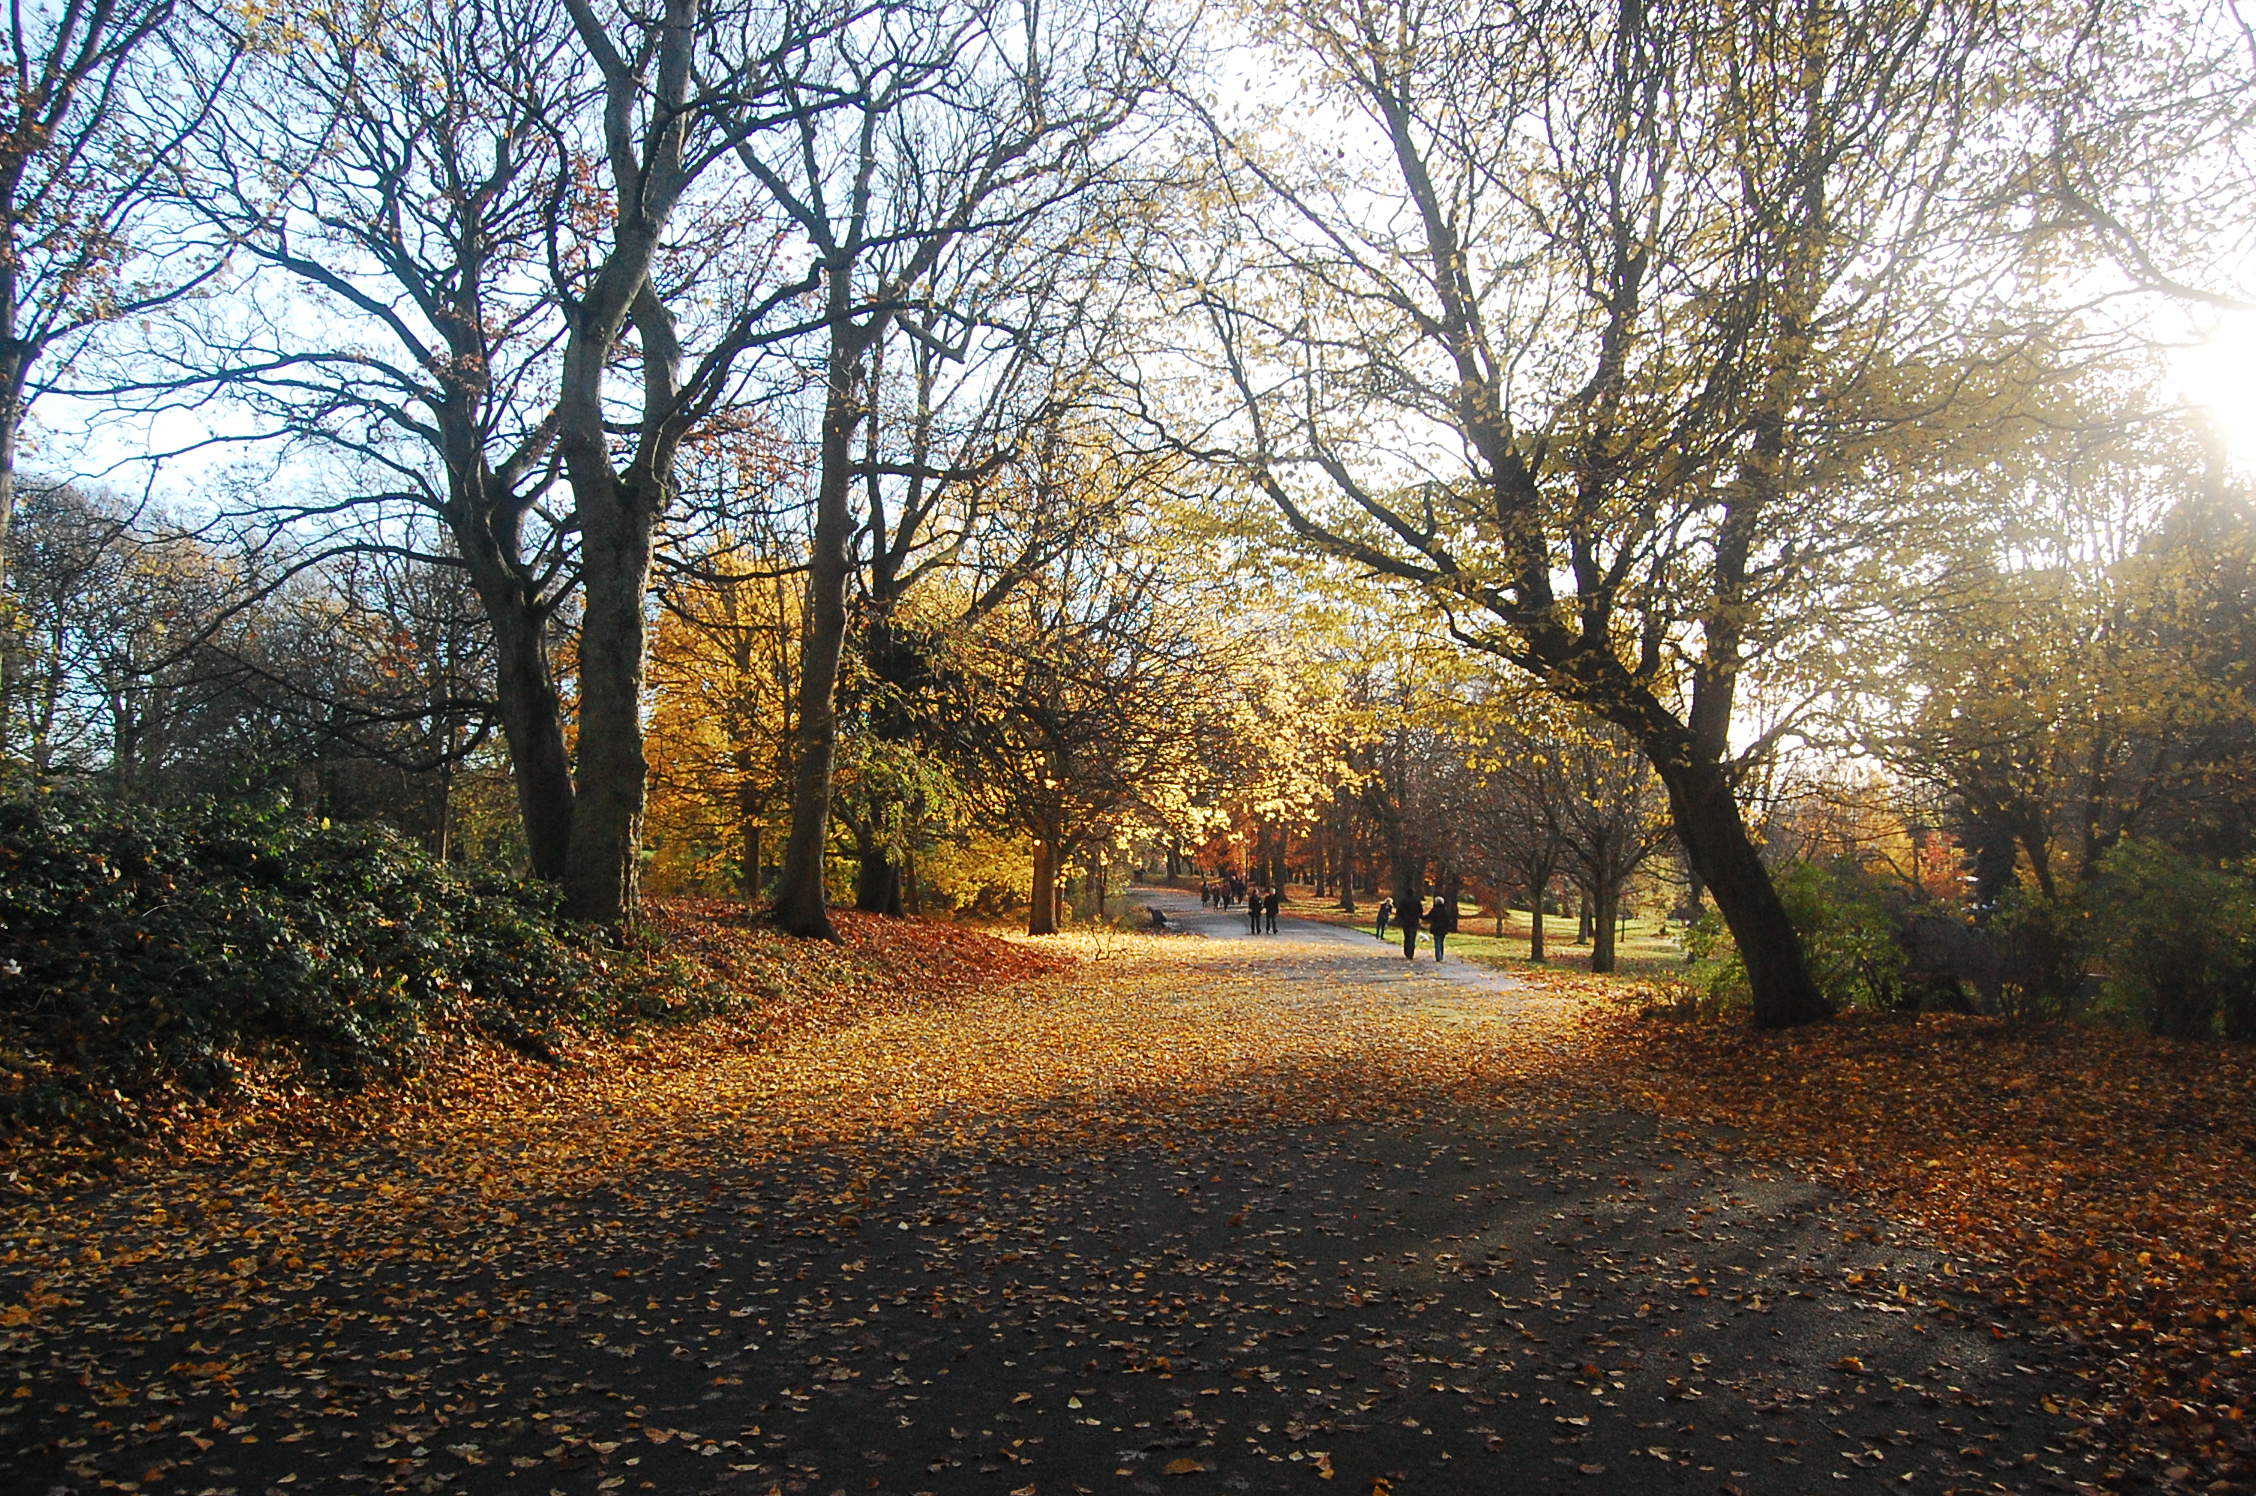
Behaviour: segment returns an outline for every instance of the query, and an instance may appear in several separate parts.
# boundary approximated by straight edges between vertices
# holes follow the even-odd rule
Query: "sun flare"
[[[2241,468],[2256,468],[2256,311],[2223,313],[2197,341],[2173,349],[2167,360],[2174,394],[2202,414],[2233,464]]]

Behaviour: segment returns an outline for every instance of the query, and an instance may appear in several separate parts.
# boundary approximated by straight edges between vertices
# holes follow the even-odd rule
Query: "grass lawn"
[[[1532,916],[1524,909],[1505,910],[1501,939],[1495,934],[1497,923],[1493,912],[1463,910],[1458,931],[1450,937],[1448,953],[1505,969],[1525,968]],[[1618,974],[1634,978],[1650,978],[1682,971],[1684,961],[1680,924],[1663,924],[1643,914],[1631,920],[1617,944]],[[1289,888],[1286,912],[1298,917],[1372,930],[1377,901],[1359,899],[1356,915],[1342,914],[1331,895],[1320,899],[1305,887]],[[1571,915],[1546,917],[1547,967],[1564,970],[1589,972],[1591,947],[1574,943],[1576,921]],[[1388,939],[1398,940],[1391,926]],[[1423,939],[1421,949],[1431,949]]]

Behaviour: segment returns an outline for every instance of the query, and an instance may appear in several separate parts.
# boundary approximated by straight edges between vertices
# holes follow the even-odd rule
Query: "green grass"
[[[1527,910],[1506,910],[1499,939],[1493,912],[1466,909],[1448,945],[1449,954],[1508,969],[1528,966],[1527,953],[1532,918]],[[1683,971],[1684,961],[1680,924],[1662,925],[1649,915],[1633,918],[1617,942],[1617,974],[1636,977],[1654,977]],[[1372,930],[1375,918],[1375,901],[1358,900],[1358,912],[1352,917],[1339,912],[1331,896],[1319,900],[1307,889],[1292,889],[1287,912],[1296,916]],[[1555,969],[1589,971],[1591,947],[1573,943],[1577,924],[1572,916],[1546,917],[1547,960],[1544,965]],[[1389,941],[1399,945],[1399,937],[1390,926]],[[1421,951],[1430,951],[1429,940],[1421,936]]]

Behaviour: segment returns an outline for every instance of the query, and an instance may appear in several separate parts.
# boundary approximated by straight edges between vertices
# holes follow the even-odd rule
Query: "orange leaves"
[[[2256,1249],[2242,1224],[2256,1216],[2256,1067],[2242,1051],[2092,1030],[2014,1028],[1977,1018],[1848,1021],[1787,1035],[1761,1036],[1721,1026],[1636,1019],[1614,1009],[1592,1019],[1623,1057],[1623,1082],[1664,1114],[1743,1130],[1749,1149],[1805,1167],[1839,1188],[1867,1196],[1959,1257],[1943,1270],[1996,1299],[2028,1308],[2110,1351],[2113,1377],[2081,1415],[2147,1449],[2223,1469],[2255,1447],[2234,1413],[2256,1399]]]

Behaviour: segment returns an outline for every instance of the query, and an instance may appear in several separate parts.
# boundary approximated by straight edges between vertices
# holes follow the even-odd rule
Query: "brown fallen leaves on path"
[[[1979,1018],[1851,1019],[1780,1034],[1752,1034],[1743,1027],[1639,1017],[1615,1001],[1594,1008],[1634,1094],[1672,1119],[1741,1129],[1746,1147],[1864,1198],[1958,1257],[1938,1298],[1979,1323],[1985,1298],[2029,1309],[2089,1342],[2106,1369],[2102,1388],[2074,1410],[2107,1437],[2127,1442],[2182,1485],[2219,1491],[2256,1490],[2256,1064],[2242,1047],[2151,1040],[2130,1034],[2062,1026],[2019,1027]]]
[[[1375,1491],[1713,1491],[2070,1489],[2096,1466],[2035,1403],[2072,1385],[2034,1346],[1934,1327],[1899,1303],[1901,1263],[1843,1233],[1807,1188],[1737,1176],[1694,1140],[1603,1102],[1604,1037],[1565,1003],[1498,998],[1497,1022],[1468,1022],[1465,990],[1403,962],[1152,937],[1064,970],[1051,957],[965,946],[989,979],[922,1001],[910,956],[892,997],[814,1005],[787,1028],[729,1020],[588,1048],[553,1084],[487,1088],[393,1111],[358,1134],[290,1138],[21,1205],[0,1256],[0,1489],[799,1492]],[[724,964],[757,933],[683,932],[691,958]]]

